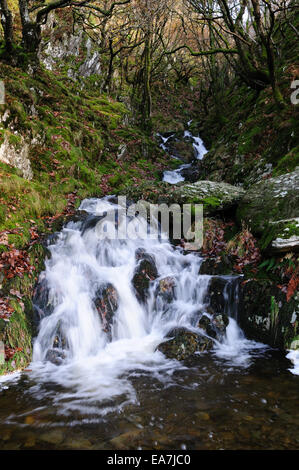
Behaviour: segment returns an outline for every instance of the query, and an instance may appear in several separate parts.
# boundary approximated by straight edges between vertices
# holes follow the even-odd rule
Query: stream
[[[183,132],[182,140],[186,140],[192,143],[194,151],[194,158],[192,162],[188,163],[184,163],[174,170],[168,170],[164,171],[163,177],[163,181],[172,184],[176,184],[185,181],[184,173],[192,168],[193,164],[198,160],[202,160],[204,156],[208,151],[205,146],[202,139],[197,135],[193,135],[189,129],[192,121],[189,121],[187,126],[189,127]],[[180,160],[180,158],[176,156],[171,154],[171,150],[169,147],[169,140],[176,136],[172,133],[167,135],[158,134],[157,136],[162,140],[160,146],[163,150],[167,152],[175,159]]]
[[[138,237],[122,239],[99,236],[99,224],[105,214],[115,213],[118,207],[114,197],[99,199],[85,199],[79,208],[84,216],[68,223],[49,243],[51,257],[46,260],[46,269],[40,276],[34,299],[38,334],[34,341],[33,360],[26,371],[2,378],[0,382],[0,449],[239,449],[296,449],[299,443],[298,389],[299,377],[290,373],[291,363],[282,353],[263,344],[248,340],[238,325],[238,284],[233,276],[225,276],[225,313],[228,317],[228,324],[222,337],[211,338],[212,348],[199,352],[182,361],[167,357],[160,349],[160,345],[169,340],[175,328],[185,328],[206,340],[208,335],[198,324],[198,319],[211,316],[209,308],[209,287],[213,276],[198,274],[202,260],[198,253],[187,252],[158,236],[149,239],[146,220],[138,222]],[[132,281],[142,259],[152,263],[157,274],[150,280],[147,294],[141,302]],[[164,296],[161,281],[172,279],[171,296]],[[108,298],[111,309],[103,309],[103,301]],[[133,219],[125,217],[118,225]],[[108,224],[108,234],[114,226]]]

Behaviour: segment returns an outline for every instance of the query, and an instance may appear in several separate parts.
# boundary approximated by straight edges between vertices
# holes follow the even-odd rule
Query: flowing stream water
[[[229,316],[229,322],[222,340],[213,339],[213,348],[181,362],[166,357],[158,348],[174,328],[183,327],[206,337],[205,332],[198,327],[198,318],[204,314],[209,315],[209,287],[212,276],[198,274],[202,260],[198,253],[187,253],[167,240],[146,237],[147,225],[145,221],[139,225],[139,236],[135,239],[101,239],[96,224],[103,215],[117,208],[112,197],[82,201],[80,209],[89,215],[81,220],[69,222],[49,247],[51,255],[39,280],[39,286],[46,294],[46,302],[37,302],[36,308],[40,320],[38,334],[34,342],[33,360],[28,370],[0,382],[0,449],[65,449],[72,448],[95,449],[237,449],[298,448],[298,377],[290,373],[291,363],[280,353],[262,344],[247,340],[238,325],[238,285],[234,276],[227,276],[223,294],[225,301],[224,313]],[[136,255],[140,250],[156,262],[157,278],[150,281],[148,295],[143,303],[138,298],[131,280],[140,261]],[[105,329],[94,300],[100,288],[111,285],[117,294],[117,304],[110,330]],[[169,277],[175,282],[171,300],[158,295],[159,281]],[[58,335],[60,343],[53,347]],[[56,361],[51,360],[54,348]]]
[[[194,160],[202,160],[204,156],[208,151],[205,146],[202,139],[198,136],[192,134],[190,130],[184,130],[183,140],[187,138],[192,143],[194,151]],[[176,184],[185,180],[183,173],[184,171],[192,166],[192,162],[190,163],[185,163],[181,165],[175,170],[168,170],[164,171],[163,177],[163,181],[172,184]],[[166,136],[159,134],[158,135],[162,141],[160,147],[164,150],[171,153],[168,146],[168,142],[174,135],[174,134]],[[189,121],[188,126],[189,127],[192,121]],[[179,159],[179,158],[172,155],[173,158]]]

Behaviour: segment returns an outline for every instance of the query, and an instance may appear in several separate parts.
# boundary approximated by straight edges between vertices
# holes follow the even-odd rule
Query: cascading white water
[[[176,361],[168,359],[156,348],[174,327],[184,327],[202,333],[197,326],[199,312],[204,312],[206,308],[205,302],[210,276],[198,274],[202,259],[195,253],[184,254],[181,248],[175,248],[166,240],[148,238],[104,240],[99,237],[95,227],[83,230],[84,222],[70,222],[59,235],[56,243],[50,246],[51,258],[46,261],[46,271],[41,275],[40,282],[45,281],[49,290],[48,297],[54,308],[52,313],[42,319],[34,346],[32,375],[39,387],[49,382],[59,384],[64,391],[53,395],[53,402],[58,405],[59,412],[68,414],[75,410],[92,414],[104,414],[111,410],[111,400],[118,400],[118,406],[139,402],[129,378],[130,371],[148,371],[167,378],[181,365]],[[150,283],[149,295],[145,303],[138,301],[131,281],[137,264],[135,251],[141,248],[154,259],[159,277]],[[108,283],[117,290],[118,302],[110,337],[105,331],[94,301],[98,287]],[[221,355],[226,350],[225,357],[238,355],[242,341],[238,327],[234,323],[230,323],[227,337],[222,344],[215,342],[215,353]],[[109,198],[84,200],[79,208],[97,217],[116,208]],[[161,297],[157,301],[156,290],[160,280],[169,277],[174,280],[174,294],[170,303]],[[58,365],[47,360],[58,330],[65,343],[62,360]],[[139,236],[146,234],[147,226],[145,222],[139,227]],[[240,342],[231,350],[232,337],[238,335],[232,339]]]
[[[204,307],[203,302],[210,276],[197,276],[202,259],[192,254],[184,255],[179,249],[175,250],[168,241],[144,239],[130,240],[99,240],[95,228],[81,232],[82,222],[71,222],[61,232],[56,243],[49,247],[52,257],[46,261],[46,269],[42,276],[46,280],[50,292],[49,296],[55,303],[55,308],[52,314],[44,318],[41,322],[38,336],[34,344],[32,373],[39,383],[53,381],[71,390],[68,394],[60,394],[58,398],[65,412],[82,407],[81,399],[84,399],[84,410],[87,411],[87,404],[96,401],[101,402],[120,395],[124,395],[123,403],[137,401],[134,390],[123,374],[128,371],[139,369],[158,371],[166,368],[169,372],[175,367],[174,362],[166,359],[156,348],[171,329],[179,325],[193,326],[193,315]],[[139,304],[133,289],[132,280],[136,264],[135,253],[137,248],[142,248],[154,258],[159,275],[158,279],[152,283],[150,294],[146,305]],[[113,325],[111,343],[103,330],[100,318],[93,301],[98,287],[107,282],[114,286],[118,295],[118,306]],[[154,292],[159,280],[171,275],[175,280],[175,294],[171,307],[160,302],[159,307],[155,306]],[[51,349],[58,327],[61,335],[66,339],[67,347],[64,352],[65,358],[59,366],[46,360],[47,352]],[[80,208],[97,216],[116,207],[106,199],[102,200],[84,200]],[[67,397],[72,399],[62,404]],[[92,413],[95,407],[90,407]]]
[[[195,150],[195,153],[196,159],[201,160],[208,151],[204,145],[203,141],[202,140],[199,136],[195,136],[189,131],[185,131],[184,133],[184,137],[189,137],[193,142],[193,146]]]
[[[163,177],[163,181],[167,182],[171,184],[176,184],[185,180],[185,178],[182,174],[182,171],[186,169],[191,167],[192,163],[186,163],[188,164],[183,164],[178,168],[174,170],[168,170],[164,171]],[[184,138],[189,138],[192,142],[193,147],[194,149],[195,159],[201,160],[208,151],[205,147],[202,140],[199,136],[195,136],[188,130],[184,130]],[[165,137],[160,134],[157,135],[162,139],[162,144],[159,144],[161,148],[166,151],[168,150],[167,143],[170,138],[173,137],[173,134],[167,137]],[[189,127],[192,121],[188,121],[188,125]],[[176,156],[172,158],[177,158]]]
[[[225,336],[221,342],[217,341],[215,343],[213,354],[219,358],[227,360],[230,365],[246,367],[250,365],[252,356],[268,348],[266,345],[251,340],[247,340],[243,332],[237,322],[239,299],[239,283],[237,282],[235,277],[227,276],[222,276],[222,278],[227,278],[226,281],[223,292],[224,302],[224,311],[223,313],[227,315],[229,322],[226,328]]]

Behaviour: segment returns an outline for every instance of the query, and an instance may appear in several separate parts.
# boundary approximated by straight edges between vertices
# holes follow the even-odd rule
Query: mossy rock
[[[295,348],[295,340],[298,335],[299,319],[299,297],[298,292],[287,302],[285,293],[271,281],[265,280],[257,280],[251,279],[241,286],[241,301],[239,311],[239,319],[240,325],[248,338],[276,347],[284,351],[290,348]]]
[[[175,359],[181,361],[186,359],[192,356],[197,352],[203,351],[212,347],[213,341],[205,336],[198,335],[194,332],[190,331],[185,328],[175,328],[168,333],[169,340],[159,345],[158,350],[162,352],[165,356],[171,359]]]
[[[299,216],[299,166],[293,172],[273,178],[266,179],[255,184],[248,190],[238,206],[237,215],[238,222],[247,224],[251,231],[256,235],[262,235],[264,231],[268,228],[271,223],[283,220],[293,219]]]
[[[187,163],[191,162],[195,157],[194,146],[193,148],[192,142],[182,141],[176,140],[178,141],[173,141],[169,140],[167,144],[168,152],[172,155],[182,160]]]
[[[185,184],[179,187],[177,193],[179,201],[183,203],[192,203],[203,204],[204,208],[205,214],[209,214],[220,211],[230,210],[236,207],[243,196],[245,192],[243,188],[234,186],[227,183],[201,180],[190,184]]]
[[[137,188],[129,188],[127,192],[127,196],[136,201],[142,199],[152,203],[179,204],[202,204],[205,215],[217,213],[217,212],[234,210],[245,193],[244,189],[225,183],[221,183],[201,180],[194,183],[171,185],[167,183],[160,182],[158,185],[153,183],[145,184]]]

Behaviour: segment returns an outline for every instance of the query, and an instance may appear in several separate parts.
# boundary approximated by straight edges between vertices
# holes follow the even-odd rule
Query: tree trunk
[[[19,7],[21,19],[22,27],[22,41],[24,49],[28,52],[37,53],[40,42],[41,34],[41,29],[39,24],[31,21],[29,14],[27,0],[19,0]]]
[[[144,88],[143,92],[142,113],[142,124],[144,129],[146,133],[150,135],[152,131],[151,108],[152,108],[151,89],[150,85],[151,65],[151,40],[149,32],[146,37],[145,43],[144,56]]]
[[[113,49],[113,43],[112,39],[109,39],[109,53],[110,55],[109,64],[107,76],[104,83],[103,88],[104,92],[105,92],[109,93],[110,91],[111,82],[113,74],[113,63],[115,55]]]
[[[13,19],[12,14],[8,7],[7,2],[7,0],[0,0],[1,14],[1,22],[3,29],[4,33],[5,45],[6,50],[9,54],[12,52],[13,40]]]

